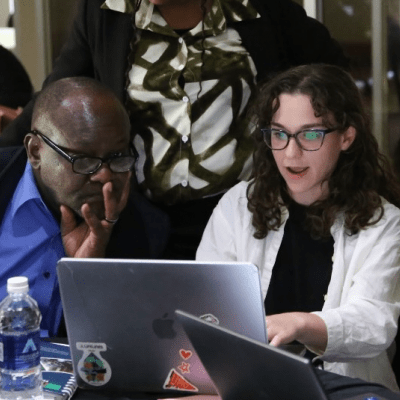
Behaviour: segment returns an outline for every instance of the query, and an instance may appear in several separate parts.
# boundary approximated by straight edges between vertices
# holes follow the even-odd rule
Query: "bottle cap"
[[[23,276],[19,276],[17,277],[13,277],[8,279],[7,282],[7,292],[10,293],[27,293],[29,290],[28,278]]]

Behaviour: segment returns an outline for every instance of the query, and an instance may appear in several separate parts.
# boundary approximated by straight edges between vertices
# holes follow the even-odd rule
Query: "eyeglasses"
[[[87,175],[88,174],[93,174],[99,170],[104,163],[108,164],[109,167],[112,172],[119,173],[130,171],[137,159],[137,154],[133,148],[131,148],[131,155],[125,155],[121,153],[117,153],[105,159],[99,157],[79,156],[72,157],[69,155],[51,140],[47,136],[36,130],[29,132],[36,135],[37,135],[50,147],[72,164],[72,169],[75,173]]]
[[[287,133],[286,131],[280,129],[268,128],[259,128],[263,134],[264,141],[271,150],[283,150],[288,146],[290,138],[294,138],[300,148],[307,151],[316,151],[320,149],[324,141],[325,135],[335,131],[339,128],[335,127],[330,129],[308,129],[302,130],[294,134]]]

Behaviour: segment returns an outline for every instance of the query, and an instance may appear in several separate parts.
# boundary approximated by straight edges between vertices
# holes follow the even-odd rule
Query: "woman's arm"
[[[271,345],[278,346],[292,342],[296,340],[308,347],[314,352],[321,355],[326,349],[328,337],[326,326],[322,318],[314,314],[301,312],[293,312],[271,315],[266,317],[267,330],[268,334],[268,339]]]
[[[381,221],[361,231],[357,237],[344,234],[344,240],[335,252],[335,260],[327,297],[322,311],[313,313],[323,319],[327,327],[328,339],[327,346],[322,359],[326,361],[347,361],[373,358],[387,349],[393,341],[397,331],[400,307],[400,211],[392,205],[386,204],[385,209],[385,214]]]
[[[269,340],[276,346],[296,340],[302,343],[326,361],[347,361],[373,357],[390,347],[396,333],[400,309],[400,212],[394,206],[388,205],[383,219],[379,223],[360,232],[357,238],[345,235],[345,241],[337,246],[330,287],[323,311],[312,313],[295,312],[269,316],[266,318]]]

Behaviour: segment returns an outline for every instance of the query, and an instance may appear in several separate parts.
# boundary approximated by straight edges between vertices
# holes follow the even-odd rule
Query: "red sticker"
[[[181,362],[183,363],[179,366],[178,367],[182,373],[190,373],[189,366],[190,368],[190,364],[189,363]]]
[[[171,369],[171,370],[164,384],[163,388],[165,389],[169,389],[185,391],[198,392],[198,388],[193,385],[182,376],[174,369]]]
[[[181,357],[185,360],[189,359],[192,355],[192,351],[188,350],[180,349],[180,353]]]

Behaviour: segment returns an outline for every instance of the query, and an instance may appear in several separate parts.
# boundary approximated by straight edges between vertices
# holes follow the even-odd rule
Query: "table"
[[[343,376],[322,370],[317,369],[317,373],[327,394],[328,400],[342,400],[354,398],[360,395],[373,394],[389,400],[400,400],[400,393],[396,393],[389,390],[380,385],[366,382],[360,379],[356,379]],[[128,397],[116,396],[112,396],[105,394],[100,391],[84,390],[78,389],[72,400],[106,400],[110,399],[117,400],[139,399],[144,400],[156,400],[160,399],[159,395],[141,394],[133,394]],[[220,400],[220,396],[202,395],[195,396],[190,395],[181,398],[187,400]],[[363,395],[360,400],[366,397]],[[168,398],[166,394],[164,400]],[[246,399],[249,400],[256,400],[254,399]]]
[[[358,397],[356,396],[371,394],[381,396],[380,399],[396,400],[400,400],[400,393],[392,391],[378,384],[370,383],[360,379],[352,378],[347,377],[316,368],[316,372],[323,386],[329,400],[344,400],[349,399],[360,400],[364,400],[365,396]],[[136,400],[161,400],[160,395],[154,394],[147,394],[139,393],[128,396],[122,396],[106,394],[99,390],[84,390],[78,388],[73,397],[73,400],[127,400],[131,399]],[[186,394],[181,397],[182,400],[222,400],[218,395],[194,395]],[[52,338],[50,341],[67,344],[68,342],[67,338]],[[166,394],[162,396],[163,400],[169,400],[172,398]],[[295,349],[291,349],[292,352],[299,352]],[[243,399],[246,400],[256,400],[254,399]]]

